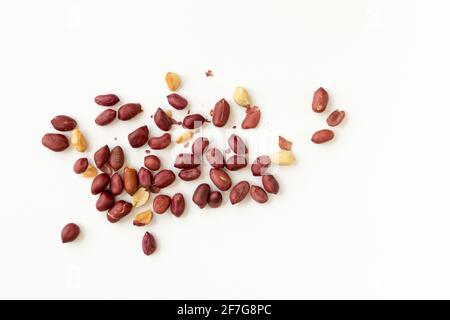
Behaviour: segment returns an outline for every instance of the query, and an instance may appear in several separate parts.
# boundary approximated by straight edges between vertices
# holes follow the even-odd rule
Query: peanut
[[[189,131],[184,131],[181,135],[176,138],[176,142],[177,144],[181,144],[186,142],[192,138],[194,133],[192,130],[187,130]]]
[[[280,151],[271,155],[270,158],[272,163],[283,166],[288,166],[294,164],[296,160],[294,155],[292,151],[284,150],[280,150]]]
[[[165,77],[165,80],[168,87],[170,91],[176,91],[178,88],[181,82],[181,80],[179,76],[175,73],[171,72],[168,72]]]
[[[136,208],[138,208],[146,204],[148,200],[150,195],[146,188],[141,187],[133,194],[132,199],[132,206]]]
[[[87,147],[87,143],[85,138],[84,136],[78,128],[76,128],[72,131],[71,142],[72,144],[77,151],[82,152],[86,151]]]
[[[150,223],[152,220],[153,216],[153,212],[150,210],[146,210],[146,211],[136,214],[135,219],[134,217],[133,224],[136,226],[144,226],[150,224]]]
[[[235,102],[240,106],[248,108],[251,104],[250,98],[248,93],[246,89],[242,87],[236,87],[233,97]]]
[[[84,172],[83,175],[86,178],[92,178],[96,176],[97,174],[97,169],[91,165],[90,164]]]

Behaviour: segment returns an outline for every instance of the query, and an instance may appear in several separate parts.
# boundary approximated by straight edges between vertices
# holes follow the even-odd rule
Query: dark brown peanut
[[[234,186],[230,192],[230,201],[232,205],[233,205],[240,202],[245,199],[245,198],[249,192],[250,186],[248,182],[246,181],[241,181]]]
[[[254,200],[259,203],[264,203],[268,201],[268,197],[266,191],[264,191],[261,187],[253,185],[252,185],[250,189],[250,195],[252,198]]]
[[[181,177],[179,178],[185,181],[191,181],[197,179],[201,174],[201,173],[200,169],[196,168],[192,168],[190,169],[183,169],[179,172],[178,176]]]
[[[109,209],[107,216],[108,221],[112,223],[114,223],[120,220],[131,212],[132,208],[131,204],[123,200],[118,200],[120,201],[115,202],[113,206]]]
[[[233,134],[229,137],[228,142],[228,143],[230,147],[233,152],[239,155],[242,155],[248,153],[248,150],[245,144],[242,139],[238,136],[234,134]]]
[[[279,190],[279,186],[278,182],[274,177],[273,175],[263,175],[262,178],[262,183],[264,188],[268,193],[277,194]]]
[[[164,131],[168,131],[170,130],[173,123],[171,118],[160,108],[158,108],[153,118],[155,123],[158,127],[159,128]]]
[[[114,197],[110,191],[105,190],[103,191],[102,191],[96,203],[96,209],[99,211],[104,211],[108,210],[113,206],[115,201]]]
[[[121,106],[118,111],[118,116],[119,120],[125,121],[129,120],[133,118],[137,115],[142,112],[142,109],[141,104],[137,103],[128,103]]]
[[[89,163],[87,158],[79,158],[75,163],[73,167],[73,171],[77,174],[80,174],[85,172],[88,167]]]
[[[210,186],[206,183],[201,183],[195,190],[192,198],[193,202],[199,206],[199,208],[203,209],[206,205],[208,203],[210,191]]]
[[[254,162],[251,167],[252,174],[255,176],[260,176],[266,174],[267,170],[271,163],[271,160],[269,156],[265,155],[261,156],[259,156]]]
[[[247,166],[247,161],[245,157],[240,155],[233,155],[226,160],[226,168],[231,171],[235,171],[243,168]]]
[[[186,99],[179,95],[175,93],[173,93],[169,95],[168,94],[167,99],[169,104],[174,108],[178,110],[182,110],[183,109],[188,105],[188,101]]]
[[[155,213],[162,214],[169,208],[171,203],[171,199],[168,195],[160,194],[155,197],[153,201],[153,209]]]
[[[94,100],[96,104],[97,104],[101,106],[112,106],[119,102],[119,100],[120,100],[118,96],[114,94],[102,94],[104,95],[100,95],[96,96]]]
[[[116,146],[111,150],[110,154],[109,159],[108,161],[111,167],[116,171],[118,171],[123,166],[124,162],[124,153],[122,147],[118,146]]]
[[[159,188],[164,188],[168,186],[174,182],[176,178],[175,174],[170,170],[167,169],[159,171],[154,177],[154,180],[153,185]]]
[[[187,115],[183,120],[183,127],[189,129],[195,129],[201,127],[205,121],[206,120],[202,115],[198,114],[190,114],[192,115]]]
[[[322,129],[324,130],[320,130],[314,133],[311,139],[312,142],[317,144],[321,144],[329,141],[333,139],[334,137],[334,132],[328,129]]]
[[[222,153],[219,149],[215,148],[210,148],[212,149],[208,149],[205,155],[207,160],[210,164],[213,167],[217,169],[223,168],[225,164],[224,157]]]
[[[246,109],[246,116],[243,121],[241,125],[242,129],[251,129],[256,128],[259,123],[261,115],[261,112],[259,108],[260,107],[254,106]]]
[[[326,121],[329,126],[334,127],[338,125],[344,120],[345,116],[345,111],[343,111],[335,110],[328,116]]]
[[[141,167],[138,173],[138,177],[139,185],[143,187],[148,188],[152,185],[153,181],[153,176],[151,172],[147,169],[143,167]]]
[[[174,167],[180,169],[187,169],[194,168],[198,166],[199,166],[200,162],[198,158],[193,155],[195,154],[187,153],[182,153],[177,156],[175,160]]]
[[[326,109],[328,102],[328,94],[326,90],[321,87],[315,91],[314,94],[312,104],[312,110],[317,113],[321,113],[322,112]]]
[[[155,155],[149,155],[144,158],[144,166],[150,170],[155,171],[159,170],[161,165],[161,162],[159,158]]]
[[[148,144],[151,149],[158,150],[163,149],[170,145],[171,141],[171,135],[168,133],[166,133],[158,137],[150,137],[148,143]]]
[[[80,232],[80,229],[78,225],[74,223],[70,223],[66,225],[65,225],[62,230],[61,233],[61,237],[62,243],[66,243],[74,241],[78,236]]]
[[[138,187],[138,178],[136,170],[134,168],[126,167],[124,170],[124,174],[123,179],[125,191],[130,195],[132,195],[137,191]]]
[[[230,107],[228,103],[225,99],[221,99],[216,103],[214,108],[213,111],[213,115],[212,120],[213,124],[217,127],[224,127],[227,122],[229,118],[230,112]]]
[[[108,160],[110,156],[110,150],[107,144],[96,151],[94,155],[94,160],[97,167],[97,168],[101,168]]]
[[[210,168],[210,178],[211,180],[217,188],[223,191],[230,189],[232,182],[230,176],[224,171],[220,169],[216,169],[212,168],[211,170]]]
[[[63,134],[48,133],[43,136],[42,141],[41,141],[44,146],[51,150],[56,152],[60,152],[64,150],[69,147],[69,141],[66,136],[62,135]]]
[[[149,131],[147,126],[145,125],[144,125],[135,130],[128,135],[128,140],[130,144],[133,148],[138,148],[144,145],[148,140]]]
[[[198,137],[193,143],[191,149],[192,149],[192,153],[197,157],[201,157],[209,146],[209,141],[207,138],[203,137]]]
[[[101,173],[94,178],[91,185],[91,193],[94,195],[98,194],[104,190],[105,190],[108,185],[110,182],[110,177],[109,175],[105,173]]]
[[[107,109],[103,111],[96,117],[95,122],[96,124],[100,126],[104,126],[109,124],[116,119],[117,111],[112,109]]]
[[[174,194],[171,200],[170,211],[171,209],[172,214],[176,216],[176,217],[180,217],[183,213],[185,209],[185,202],[184,197],[181,193],[178,193]]]
[[[113,195],[118,195],[122,193],[123,191],[123,182],[122,178],[119,173],[118,174],[117,172],[113,174],[110,179],[110,190]]]
[[[146,232],[143,237],[142,242],[142,249],[145,255],[150,255],[155,252],[156,248],[156,243],[155,239],[152,234],[151,234],[148,232]]]
[[[210,193],[208,201],[208,205],[212,208],[219,208],[222,202],[222,195],[219,191],[215,191]]]
[[[77,122],[72,118],[68,116],[62,115],[58,115],[51,120],[51,123],[54,128],[59,131],[70,131],[74,130],[77,126]]]

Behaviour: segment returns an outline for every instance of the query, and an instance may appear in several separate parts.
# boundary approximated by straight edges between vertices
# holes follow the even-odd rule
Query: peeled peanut
[[[271,155],[270,158],[272,163],[283,166],[288,166],[293,164],[296,160],[294,155],[292,151],[284,150],[280,150],[280,151]]]
[[[85,138],[84,136],[78,128],[76,128],[72,131],[71,142],[72,144],[77,151],[82,152],[86,151],[87,147],[87,143]]]
[[[136,226],[144,226],[150,224],[151,221],[153,217],[153,212],[150,210],[148,210],[137,214],[136,215],[133,221],[133,224]]]
[[[96,176],[97,174],[97,169],[91,165],[90,164],[83,174],[84,177],[88,178],[92,178]]]
[[[176,91],[179,86],[181,82],[180,78],[177,74],[172,72],[168,72],[165,77],[165,81],[166,81],[168,88],[172,91]]]
[[[250,98],[248,93],[246,89],[242,87],[236,87],[233,97],[235,102],[239,105],[246,108],[250,106],[251,104]]]
[[[150,195],[146,188],[141,187],[133,194],[132,199],[132,203],[133,207],[137,208],[142,206],[146,204],[148,200]]]
[[[194,132],[190,130],[188,131],[184,131],[181,135],[176,138],[176,142],[177,144],[181,144],[186,142],[191,139],[194,133]]]

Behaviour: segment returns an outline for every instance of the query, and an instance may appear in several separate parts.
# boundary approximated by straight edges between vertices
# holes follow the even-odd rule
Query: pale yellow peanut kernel
[[[89,165],[85,172],[83,174],[84,177],[88,178],[92,178],[96,176],[97,174],[97,169],[91,165]]]
[[[146,188],[141,187],[133,194],[132,199],[132,203],[133,207],[137,208],[142,206],[146,204],[148,200],[150,195]]]
[[[137,214],[136,215],[133,221],[133,224],[136,226],[144,226],[150,224],[151,220],[152,222],[153,212],[150,210],[148,210]]]
[[[180,78],[177,74],[172,72],[168,72],[166,75],[165,79],[169,90],[173,91],[177,90],[181,82]]]
[[[78,128],[77,128],[72,131],[71,142],[73,146],[77,151],[82,152],[86,151],[87,147],[87,143],[85,138],[84,136]]]
[[[294,164],[296,160],[294,155],[292,151],[282,150],[278,152],[271,155],[270,158],[272,163],[283,166],[288,166]]]
[[[194,134],[194,132],[190,130],[188,131],[184,131],[181,135],[176,138],[176,142],[177,144],[181,144],[186,142],[192,138]]]
[[[251,101],[248,93],[246,89],[242,87],[236,87],[233,97],[235,102],[240,106],[248,108],[251,104]]]

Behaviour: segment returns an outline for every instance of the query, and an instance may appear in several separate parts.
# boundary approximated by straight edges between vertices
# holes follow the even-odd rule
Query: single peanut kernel
[[[169,90],[174,91],[178,88],[181,82],[180,78],[176,73],[168,72],[166,75],[165,80],[169,89]]]
[[[234,92],[234,97],[233,95],[234,100],[239,106],[246,107],[246,108],[250,107],[251,103],[249,95],[246,89],[242,87],[236,87],[235,91]]]
[[[77,151],[82,152],[86,151],[87,147],[87,143],[85,138],[84,136],[78,128],[77,128],[72,131],[71,142],[74,147]]]
[[[167,109],[165,110],[164,110],[166,115],[170,118],[172,118],[172,114],[173,116],[172,111],[173,110]]]
[[[136,208],[140,207],[146,204],[148,200],[150,195],[146,188],[141,187],[133,194],[132,199],[132,206]]]
[[[94,178],[97,174],[97,169],[91,165],[89,165],[85,172],[83,174],[84,177],[89,178]]]
[[[272,163],[283,166],[288,166],[293,164],[296,160],[294,155],[292,151],[284,150],[282,150],[278,152],[271,155],[270,158]]]
[[[136,215],[133,221],[133,224],[136,226],[144,226],[150,224],[151,220],[152,222],[153,212],[150,210],[148,210],[137,214]]]
[[[176,142],[177,144],[181,144],[184,143],[192,138],[194,134],[194,132],[190,130],[186,131],[184,131],[181,135],[176,138]]]

